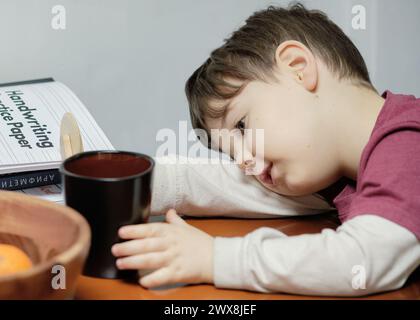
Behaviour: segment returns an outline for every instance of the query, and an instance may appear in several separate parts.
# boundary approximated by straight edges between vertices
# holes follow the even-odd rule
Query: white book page
[[[60,82],[50,82],[0,87],[0,174],[19,171],[38,170],[49,168],[58,167],[61,161],[60,144],[60,125],[62,117],[66,112],[72,112],[77,121],[81,132],[84,150],[114,150],[113,146],[86,108],[73,92]]]
[[[35,196],[41,199],[57,203],[64,204],[64,198],[63,194],[62,187],[59,183],[54,185],[50,185],[39,187],[24,189],[15,191],[15,192],[19,192],[25,194]]]

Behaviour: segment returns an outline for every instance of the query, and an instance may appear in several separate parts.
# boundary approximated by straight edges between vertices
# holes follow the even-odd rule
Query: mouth
[[[271,161],[268,166],[264,168],[263,172],[259,175],[259,179],[264,183],[269,185],[273,185],[273,180],[271,175],[271,171],[273,164]]]

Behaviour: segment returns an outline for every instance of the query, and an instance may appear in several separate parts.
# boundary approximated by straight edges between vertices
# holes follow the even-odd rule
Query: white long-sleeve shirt
[[[337,230],[325,229],[320,233],[289,236],[273,228],[260,228],[243,237],[216,237],[214,244],[214,282],[216,287],[243,289],[264,292],[283,292],[312,295],[357,296],[400,288],[404,284],[408,277],[420,264],[420,242],[413,233],[395,223],[375,215],[365,214],[354,218],[342,224]],[[154,177],[151,213],[155,215],[164,213],[170,208],[175,208],[179,213],[192,216],[226,216],[246,218],[258,218],[315,214],[333,209],[324,200],[317,196],[293,197],[282,196],[264,188],[251,176],[246,176],[236,164],[210,164],[207,159],[197,159],[195,163],[190,163],[184,158],[184,164],[175,161],[176,155],[163,158],[155,158],[156,162]]]

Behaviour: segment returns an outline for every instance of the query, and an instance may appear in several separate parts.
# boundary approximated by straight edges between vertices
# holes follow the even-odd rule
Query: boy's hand
[[[113,255],[119,258],[116,262],[117,268],[122,269],[156,269],[151,273],[142,277],[139,283],[146,288],[176,283],[213,283],[213,237],[202,231],[186,223],[183,219],[179,217],[174,209],[169,209],[166,215],[166,223],[153,223],[125,226],[119,229],[120,238],[128,241],[116,244],[112,248]]]

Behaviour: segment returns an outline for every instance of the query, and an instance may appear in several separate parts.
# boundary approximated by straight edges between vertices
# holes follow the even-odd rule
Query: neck
[[[378,116],[385,100],[377,93],[372,90],[350,84],[339,83],[334,90],[330,91],[330,101],[334,101],[335,111],[335,119],[339,119],[333,125],[334,134],[336,134],[336,147],[339,164],[340,174],[353,180],[357,180],[357,176],[362,152],[368,141],[372,132]]]

